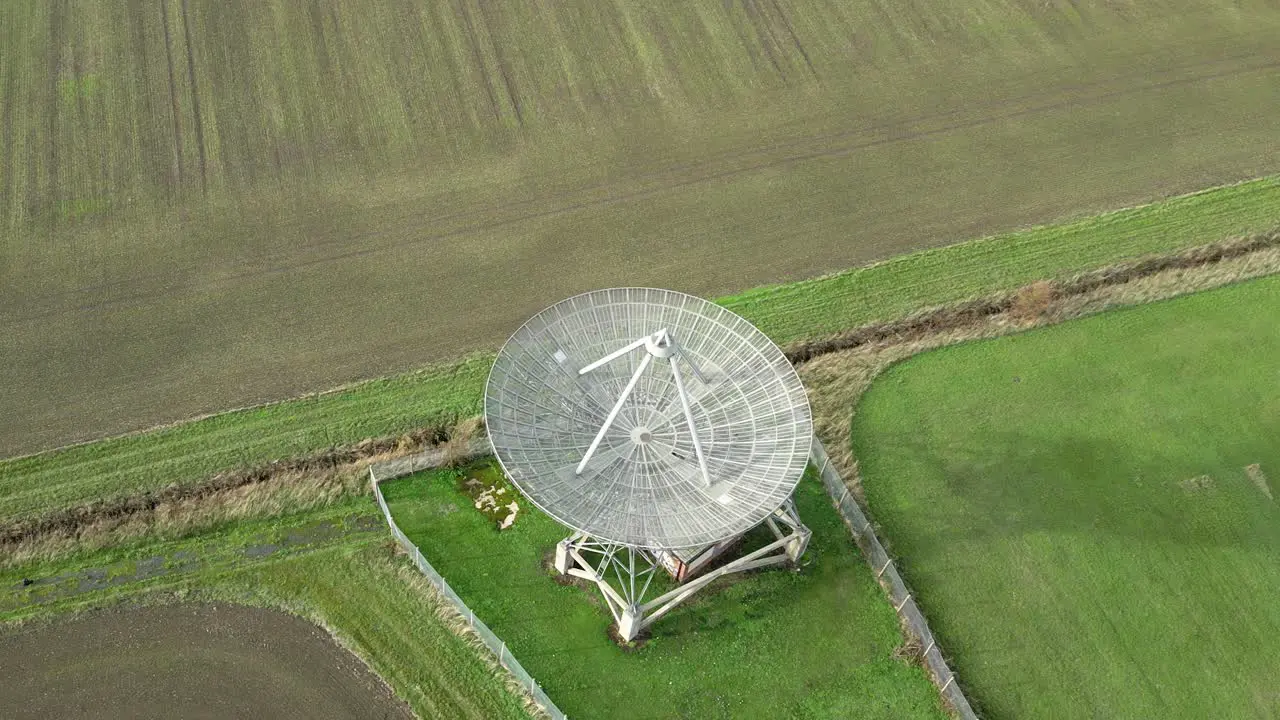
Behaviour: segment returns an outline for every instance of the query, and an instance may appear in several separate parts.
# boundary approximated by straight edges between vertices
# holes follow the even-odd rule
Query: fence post
[[[508,664],[506,658],[507,652],[506,643],[481,622],[484,632],[479,631],[475,613],[452,589],[444,578],[426,560],[420,548],[414,543],[398,528],[378,484],[383,480],[391,480],[424,469],[438,466],[439,455],[426,452],[413,457],[407,461],[388,461],[378,464],[388,475],[379,479],[372,465],[368,468],[375,495],[393,535],[406,552],[413,550],[410,554],[418,568],[429,581],[460,614],[464,611],[470,626],[478,635],[488,650],[493,652],[492,641],[499,640],[498,658],[500,666],[511,674],[523,688],[523,682],[519,675],[529,679],[529,691],[537,704],[558,720],[567,720],[567,717],[541,689],[534,678],[512,657],[515,668]],[[483,439],[476,439],[473,444],[480,446],[483,453]]]
[[[829,463],[830,458],[820,440],[814,437],[815,455],[822,457],[822,474],[825,487],[843,520],[848,524],[856,539],[864,539],[863,555],[878,579],[888,584],[885,589],[896,612],[906,625],[908,634],[917,637],[922,644],[927,636],[929,643],[922,656],[927,664],[929,652],[935,653],[942,671],[946,672],[945,684],[937,668],[931,673],[942,697],[949,700],[962,720],[976,720],[976,716],[963,692],[955,682],[955,674],[948,665],[921,611],[877,536],[869,517],[864,514],[835,466]],[[906,611],[907,604],[912,604],[912,611]],[[903,596],[899,601],[898,591],[899,587]]]

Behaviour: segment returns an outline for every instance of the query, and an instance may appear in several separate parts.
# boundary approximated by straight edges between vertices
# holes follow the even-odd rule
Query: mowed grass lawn
[[[869,506],[972,699],[985,717],[1247,718],[1280,716],[1280,514],[1272,495],[1280,489],[1280,277],[1272,277],[1173,300],[1109,313],[1027,333],[925,353],[892,367],[867,391],[853,420],[853,442]]]
[[[514,527],[500,533],[456,488],[456,476],[448,471],[435,471],[384,484],[384,492],[397,522],[472,609],[497,634],[569,717],[612,718],[942,718],[939,695],[919,667],[892,657],[902,638],[894,615],[816,478],[806,477],[796,493],[798,511],[814,533],[802,572],[772,571],[739,577],[673,612],[650,628],[653,636],[638,651],[623,651],[605,635],[611,619],[595,590],[558,584],[544,565],[546,556],[569,531],[524,502]]]

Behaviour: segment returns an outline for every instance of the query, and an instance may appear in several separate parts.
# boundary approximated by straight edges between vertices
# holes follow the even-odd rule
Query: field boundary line
[[[797,367],[821,356],[886,341],[901,343],[914,336],[927,335],[976,323],[988,318],[1009,312],[1016,305],[1019,292],[1029,286],[1002,291],[971,299],[922,309],[890,321],[867,324],[833,334],[789,344],[784,350],[787,360]],[[1122,285],[1172,270],[1193,270],[1280,247],[1280,227],[1227,240],[1191,247],[1172,253],[1146,256],[1086,271],[1061,279],[1045,279],[1055,299],[1063,299],[1087,294],[1104,288]]]
[[[955,682],[955,674],[949,666],[923,614],[861,508],[848,491],[848,487],[832,463],[821,440],[816,435],[812,441],[810,457],[813,464],[822,468],[819,472],[825,489],[861,551],[864,558],[889,598],[909,639],[914,639],[925,649],[921,657],[929,676],[944,700],[962,720],[978,720],[960,686]]]
[[[485,624],[451,587],[444,578],[430,563],[420,549],[401,531],[393,518],[380,487],[382,482],[399,478],[424,470],[443,467],[446,457],[444,449],[432,449],[409,457],[372,464],[368,470],[374,495],[395,540],[409,555],[419,570],[451,605],[517,684],[528,693],[533,702],[553,720],[567,720],[567,716],[555,704],[531,675],[527,672],[501,639]],[[490,446],[486,437],[471,439],[464,457],[470,459],[490,453]]]

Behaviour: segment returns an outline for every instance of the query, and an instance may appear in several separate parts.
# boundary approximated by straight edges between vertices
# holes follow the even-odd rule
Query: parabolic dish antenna
[[[734,537],[760,524],[790,498],[807,465],[813,432],[809,405],[800,378],[779,348],[745,319],[704,299],[664,289],[614,288],[573,296],[540,312],[523,325],[502,348],[490,373],[485,394],[485,416],[492,447],[509,478],[530,501],[566,526],[598,540],[639,548],[670,549],[701,547]]]

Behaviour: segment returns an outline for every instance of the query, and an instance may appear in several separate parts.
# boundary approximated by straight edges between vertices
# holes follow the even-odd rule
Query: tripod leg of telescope
[[[694,374],[700,382],[705,385],[709,383],[706,378],[698,366],[694,361],[692,357],[685,353],[682,350],[677,354],[681,357],[688,363]]]
[[[590,445],[586,453],[576,469],[576,474],[581,474],[583,470],[597,449],[600,443],[619,413],[642,374],[652,359],[652,355],[646,354],[610,412],[602,426]]]
[[[573,563],[570,553],[570,539],[566,539],[559,542],[556,546],[554,566],[557,572],[561,574],[567,574],[570,567]]]
[[[615,351],[585,366],[578,371],[579,376],[585,374],[631,351],[640,347],[645,344],[647,337],[643,337]]]
[[[639,609],[635,604],[625,608],[618,621],[618,633],[624,642],[630,642],[636,638],[643,626],[641,623],[642,617]]]
[[[678,364],[673,356],[670,361],[675,382],[685,418],[690,430],[690,434],[705,485],[709,487],[711,483],[702,447],[697,432],[687,394],[685,390]]]

